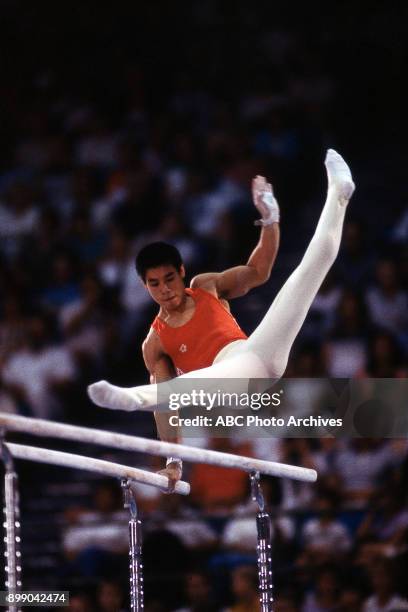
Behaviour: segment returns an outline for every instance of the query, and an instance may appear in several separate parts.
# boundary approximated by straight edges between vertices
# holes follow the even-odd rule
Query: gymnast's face
[[[148,269],[145,278],[145,285],[153,300],[166,310],[169,311],[175,310],[183,304],[186,298],[184,281],[185,275],[185,270],[183,264],[178,271],[173,265],[165,265]]]

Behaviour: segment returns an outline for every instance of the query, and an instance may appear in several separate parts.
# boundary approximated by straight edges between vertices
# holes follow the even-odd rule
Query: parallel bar
[[[5,444],[14,458],[71,468],[85,470],[109,476],[128,479],[159,488],[166,491],[168,487],[168,480],[165,476],[147,471],[114,463],[108,461],[86,457],[74,454],[18,444],[8,443]],[[190,491],[190,484],[184,481],[177,481],[175,488],[175,492],[183,495],[188,495]]]
[[[29,433],[33,435],[73,440],[78,442],[93,443],[119,449],[139,452],[166,457],[170,456],[179,457],[186,461],[204,463],[231,468],[241,469],[248,472],[256,471],[268,475],[289,478],[309,482],[315,482],[317,478],[316,470],[286,464],[266,461],[217,451],[201,449],[184,445],[153,440],[116,433],[65,424],[55,423],[49,421],[0,413],[0,427],[10,431]]]

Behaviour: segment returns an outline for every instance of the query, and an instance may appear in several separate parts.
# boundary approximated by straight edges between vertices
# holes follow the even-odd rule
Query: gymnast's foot
[[[350,199],[355,189],[355,185],[352,179],[351,172],[347,164],[341,156],[334,149],[328,149],[326,156],[325,162],[328,178],[329,188],[333,187],[338,191],[340,204],[342,205],[346,205]]]
[[[122,388],[112,385],[106,381],[102,380],[88,386],[88,395],[95,404],[101,407],[128,411],[132,411],[142,409],[144,404],[143,400],[134,390],[130,389]]]

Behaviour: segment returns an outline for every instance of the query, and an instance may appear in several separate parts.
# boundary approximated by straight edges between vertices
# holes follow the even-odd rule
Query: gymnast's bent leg
[[[346,207],[355,188],[349,168],[340,155],[332,150],[328,150],[325,162],[328,176],[328,192],[326,201],[313,237],[300,264],[291,275],[278,294],[260,324],[246,342],[240,344],[235,355],[227,357],[209,367],[179,376],[178,380],[187,378],[202,379],[233,378],[237,379],[264,378],[280,378],[284,373],[291,348],[312,303],[339,250]],[[131,411],[140,409],[155,411],[161,408],[157,404],[158,391],[168,389],[171,383],[164,383],[135,387],[126,389],[113,386],[105,381],[101,381],[92,385],[88,389],[91,399],[100,406]]]

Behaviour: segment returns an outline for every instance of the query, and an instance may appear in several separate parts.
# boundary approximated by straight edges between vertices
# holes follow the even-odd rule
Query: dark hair
[[[183,264],[181,256],[177,248],[172,245],[162,242],[156,242],[148,245],[141,249],[136,258],[135,264],[138,275],[145,281],[146,277],[147,269],[159,267],[165,265],[173,265],[178,272]]]

